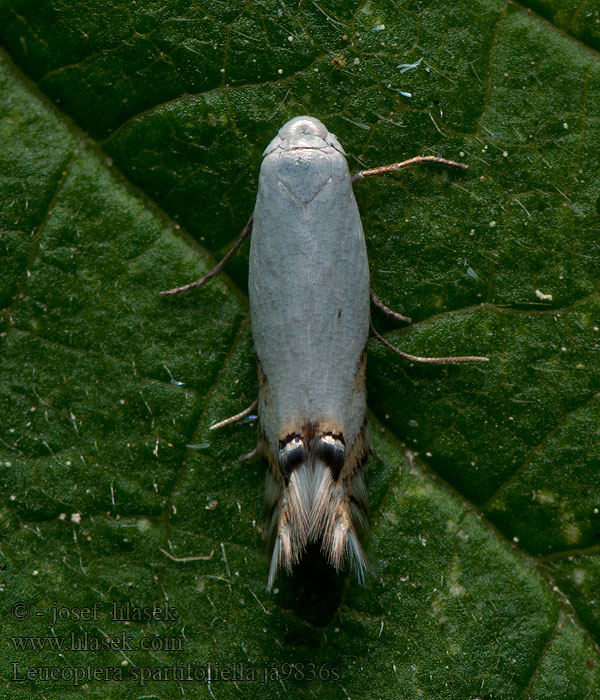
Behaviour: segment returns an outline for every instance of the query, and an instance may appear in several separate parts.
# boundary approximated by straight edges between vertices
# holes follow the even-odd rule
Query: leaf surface
[[[4,623],[0,656],[5,698],[249,697],[591,699],[600,695],[600,543],[598,344],[600,75],[597,11],[594,4],[478,2],[309,2],[296,6],[273,3],[68,3],[9,0],[0,9],[0,295],[3,311],[0,366],[1,591]],[[295,577],[266,594],[267,559],[261,542],[263,464],[236,460],[255,446],[254,422],[209,433],[209,425],[250,405],[257,391],[247,304],[247,245],[219,279],[185,298],[160,299],[157,292],[201,276],[228,250],[252,211],[262,150],[287,118],[312,113],[338,135],[353,171],[429,153],[468,162],[466,173],[425,166],[356,185],[367,240],[373,289],[386,304],[414,318],[404,330],[374,311],[374,324],[405,351],[420,355],[486,354],[489,364],[428,366],[406,363],[372,341],[367,372],[371,429],[380,460],[369,460],[373,536],[370,551],[378,573],[364,588],[331,573],[314,552],[306,556]],[[161,610],[152,619],[134,620],[125,605]]]

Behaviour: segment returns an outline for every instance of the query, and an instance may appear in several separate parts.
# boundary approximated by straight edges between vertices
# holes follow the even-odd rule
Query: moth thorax
[[[316,196],[332,179],[332,167],[329,155],[318,149],[308,148],[287,152],[278,159],[278,179],[293,196],[300,202],[305,205],[312,201]],[[337,156],[343,159],[342,155]]]

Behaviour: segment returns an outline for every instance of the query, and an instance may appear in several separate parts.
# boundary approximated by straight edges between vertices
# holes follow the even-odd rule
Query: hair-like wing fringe
[[[368,530],[366,511],[367,507],[365,482],[362,471],[358,471],[351,479],[335,481],[328,466],[321,461],[316,460],[314,466],[315,477],[318,483],[309,520],[309,540],[322,542],[322,550],[336,570],[344,569],[346,561],[354,571],[358,579],[362,583],[370,566],[360,541]]]
[[[287,487],[278,482],[272,474],[268,472],[265,496],[267,508],[271,513],[266,533],[272,548],[272,554],[267,589],[271,589],[281,567],[289,573],[298,561],[309,541],[321,541],[321,548],[331,564],[338,570],[343,569],[347,563],[355,572],[358,580],[363,583],[366,575],[371,569],[360,540],[368,532],[367,513],[367,495],[363,472],[359,469],[351,478],[334,480],[331,469],[323,460],[312,458],[297,466],[291,474]]]

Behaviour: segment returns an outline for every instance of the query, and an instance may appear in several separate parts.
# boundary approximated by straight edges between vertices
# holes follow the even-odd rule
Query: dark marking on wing
[[[262,368],[260,360],[257,355],[257,364],[259,385],[262,396],[265,404],[269,405],[271,403],[271,399],[269,387],[267,378]]]
[[[365,390],[366,380],[367,349],[367,348],[366,344],[357,363],[354,379],[355,381],[355,390],[362,392]]]

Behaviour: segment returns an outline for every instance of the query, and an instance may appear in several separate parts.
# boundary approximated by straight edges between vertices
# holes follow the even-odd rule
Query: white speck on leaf
[[[401,64],[398,65],[397,68],[400,69],[400,73],[403,73],[415,68],[422,62],[423,58],[422,57],[413,63]]]

